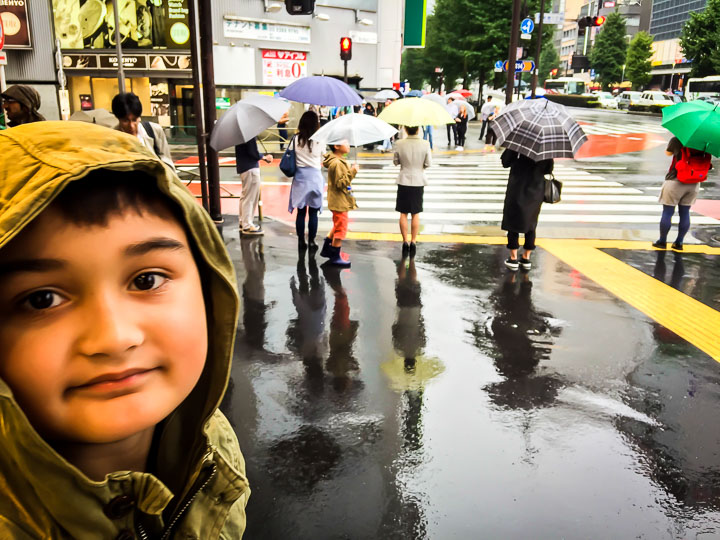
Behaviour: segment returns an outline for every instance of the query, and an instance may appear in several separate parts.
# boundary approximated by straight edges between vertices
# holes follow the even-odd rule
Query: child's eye
[[[23,302],[23,305],[29,309],[39,311],[49,309],[58,306],[64,299],[57,293],[50,290],[39,290],[41,291],[36,291],[27,296]]]
[[[156,289],[163,285],[168,279],[165,275],[154,272],[146,272],[135,277],[132,282],[132,285],[134,289],[142,291],[147,291]]]

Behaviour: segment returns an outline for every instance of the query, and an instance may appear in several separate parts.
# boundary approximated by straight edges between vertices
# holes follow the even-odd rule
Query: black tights
[[[311,242],[315,239],[318,228],[318,214],[320,208],[305,207],[297,209],[296,224],[296,230],[298,238],[304,238],[305,228],[305,218],[308,208],[309,208],[308,227],[308,241]]]
[[[524,234],[524,246],[523,246],[525,250],[531,250],[535,249],[535,245],[536,233],[534,229],[525,233]],[[507,236],[508,241],[507,244],[507,248],[513,250],[519,249],[519,233],[508,231]]]

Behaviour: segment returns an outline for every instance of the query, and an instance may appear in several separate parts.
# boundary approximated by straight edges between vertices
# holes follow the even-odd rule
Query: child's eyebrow
[[[59,259],[21,259],[0,264],[0,276],[5,277],[11,274],[27,272],[47,272],[62,269],[67,266],[67,262]]]
[[[126,256],[140,256],[155,250],[184,250],[188,248],[182,243],[174,239],[165,237],[156,237],[127,246],[124,251]]]

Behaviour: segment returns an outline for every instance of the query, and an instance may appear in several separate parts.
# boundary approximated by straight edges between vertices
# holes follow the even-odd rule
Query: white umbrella
[[[461,100],[465,101],[467,99],[461,93],[457,92],[452,92],[444,96],[447,98],[445,99],[452,98],[456,100]]]
[[[421,99],[428,99],[443,106],[447,106],[447,99],[445,96],[441,96],[433,93],[434,94],[428,94],[424,95]]]
[[[384,101],[388,99],[395,100],[400,97],[398,93],[393,90],[381,90],[372,97],[372,100],[377,101]]]
[[[237,102],[218,120],[213,129],[210,141],[210,145],[217,151],[247,142],[269,127],[275,125],[289,109],[290,105],[287,101],[269,96],[254,95]]]
[[[459,115],[461,107],[464,106],[466,110],[468,117],[468,121],[472,120],[476,115],[473,106],[465,101],[456,100],[447,106],[450,113],[453,117],[457,117]]]
[[[327,123],[311,136],[311,140],[326,144],[337,144],[346,139],[350,146],[359,146],[391,138],[398,130],[384,121],[369,115],[352,113],[340,117]]]
[[[95,110],[81,111],[77,111],[70,116],[69,120],[76,121],[81,121],[101,125],[112,129],[118,125],[118,120],[114,115],[105,109],[93,109]]]

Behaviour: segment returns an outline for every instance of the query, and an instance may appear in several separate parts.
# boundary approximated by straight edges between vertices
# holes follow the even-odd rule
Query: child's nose
[[[130,302],[117,298],[110,294],[98,295],[87,302],[86,309],[82,309],[84,330],[81,335],[79,346],[81,353],[87,356],[119,357],[130,350],[142,344],[144,335],[138,320],[138,311],[137,306],[133,307]]]

